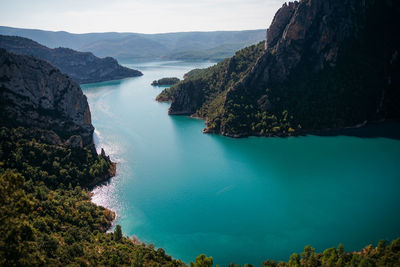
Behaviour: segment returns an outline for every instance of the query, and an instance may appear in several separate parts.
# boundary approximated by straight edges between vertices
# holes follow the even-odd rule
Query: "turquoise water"
[[[347,250],[357,250],[371,243],[375,244],[381,239],[392,239],[400,236],[400,141],[382,138],[366,139],[351,137],[320,137],[312,136],[292,138],[259,138],[233,139],[215,135],[202,135],[204,121],[185,117],[172,117],[167,115],[169,104],[154,102],[155,97],[163,88],[149,86],[153,80],[169,76],[181,76],[190,69],[207,66],[211,63],[154,62],[133,65],[145,74],[141,77],[82,86],[89,100],[98,148],[103,147],[113,160],[118,162],[118,175],[108,184],[95,189],[93,201],[117,211],[117,223],[121,225],[125,235],[135,235],[142,241],[152,243],[165,249],[168,254],[188,262],[201,253],[213,256],[214,262],[225,266],[232,261],[239,264],[250,263],[260,265],[264,259],[287,260],[291,252],[301,252],[306,244],[310,244],[319,251],[324,248],[335,246],[342,242]]]

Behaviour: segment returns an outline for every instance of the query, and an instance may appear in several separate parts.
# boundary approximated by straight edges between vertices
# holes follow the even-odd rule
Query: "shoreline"
[[[104,208],[105,217],[109,220],[107,222],[108,226],[103,229],[104,233],[111,232],[111,230],[115,224],[118,217],[118,216],[117,212],[111,209],[100,204],[96,203],[93,201],[93,197],[95,193],[93,191],[98,187],[106,185],[110,180],[111,179],[116,176],[116,168],[117,164],[116,163],[111,161],[111,165],[108,171],[109,176],[107,175],[101,178],[97,179],[96,179],[91,183],[90,187],[87,187],[89,198],[90,196],[90,202],[96,206]],[[104,177],[108,177],[109,178],[104,178]]]
[[[97,206],[104,208],[105,217],[108,219],[107,223],[108,223],[107,227],[104,229],[104,233],[110,232],[114,225],[118,216],[117,212],[109,208],[96,203],[93,201],[94,191],[97,187],[106,185],[114,177],[116,177],[117,171],[117,163],[111,160],[109,155],[106,154],[103,148],[101,148],[101,153],[98,155],[95,144],[93,144],[95,148],[96,154],[104,159],[110,163],[110,167],[108,168],[107,172],[100,176],[95,178],[93,181],[86,186],[90,199],[91,203]]]
[[[370,122],[366,121],[353,126],[351,126],[340,128],[328,128],[317,130],[298,130],[293,133],[271,133],[267,135],[263,135],[250,133],[235,134],[231,134],[223,132],[212,130],[207,127],[201,131],[205,134],[215,134],[232,138],[264,137],[278,137],[282,138],[295,137],[310,136],[308,135],[317,136],[333,137],[336,136],[347,136],[363,138],[387,138],[391,139],[400,140],[400,120],[382,120],[380,121],[372,121]],[[201,119],[206,120],[206,119],[196,116],[197,117],[188,116],[191,118]]]

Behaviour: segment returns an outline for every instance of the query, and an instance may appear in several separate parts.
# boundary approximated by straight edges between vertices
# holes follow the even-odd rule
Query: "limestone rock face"
[[[0,48],[0,124],[4,125],[17,126],[37,127],[43,129],[52,130],[64,140],[68,139],[74,135],[78,135],[82,138],[81,142],[85,146],[93,144],[92,136],[94,129],[91,123],[91,116],[88,103],[86,98],[78,84],[66,75],[46,62],[29,56],[16,55],[8,52]],[[72,145],[79,145],[80,141],[73,140]]]
[[[286,27],[289,23],[292,17],[294,12],[298,6],[298,2],[289,2],[289,4],[285,3],[282,7],[282,8],[278,10],[274,17],[273,21],[271,25],[267,30],[266,44],[266,48],[274,46],[279,40],[281,37]]]
[[[205,85],[201,81],[197,80],[195,81],[186,83],[181,86],[180,90],[177,90],[173,96],[174,100],[171,104],[169,111],[169,115],[190,115],[194,113],[201,106],[204,101],[204,93],[202,89]]]
[[[0,35],[0,47],[5,49],[10,52],[17,54],[33,56],[46,61],[58,68],[63,72],[79,83],[90,83],[121,79],[129,77],[135,77],[143,75],[140,71],[135,70],[124,67],[118,64],[117,60],[111,57],[99,58],[88,52],[80,52],[67,48],[59,48],[51,49],[29,39],[15,36],[8,36]]]
[[[357,39],[367,24],[367,13],[375,1],[374,0],[360,1],[351,0],[337,1],[307,0],[302,1],[285,4],[277,12],[270,27],[267,32],[267,51],[263,58],[255,68],[258,69],[263,69],[263,79],[265,83],[272,82],[282,82],[303,59],[307,56],[308,63],[313,65],[315,73],[329,65],[334,66],[337,58],[338,52],[342,45],[349,39]],[[248,80],[254,80],[250,73]]]

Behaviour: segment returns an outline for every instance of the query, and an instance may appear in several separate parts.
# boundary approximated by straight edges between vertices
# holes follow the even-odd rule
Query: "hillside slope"
[[[232,58],[223,60],[217,64],[206,69],[197,69],[185,74],[185,79],[179,83],[162,91],[157,97],[157,101],[172,101],[169,111],[169,115],[191,115],[199,117],[216,117],[220,115],[221,110],[220,108],[226,95],[228,89],[231,87],[248,73],[254,65],[257,59],[264,51],[265,41],[258,44],[248,47],[237,52]]]
[[[242,79],[230,87],[223,99],[219,99],[215,107],[200,115],[207,119],[207,132],[215,132],[234,137],[253,135],[269,136],[278,135],[295,135],[327,129],[350,127],[372,121],[400,118],[400,111],[398,104],[400,100],[399,83],[399,53],[400,41],[396,25],[400,25],[400,2],[371,0],[365,1],[347,0],[343,1],[303,0],[283,5],[277,13],[267,33],[266,48],[260,57],[253,62],[254,66]],[[207,76],[202,76],[190,81],[194,85],[186,89],[184,82],[175,86],[176,93],[169,99],[171,103],[170,114],[198,114],[199,105],[194,111],[190,103],[197,102],[202,105],[202,95],[209,90],[208,82],[212,82],[209,77],[218,75],[217,71]]]
[[[63,72],[67,74],[76,81],[80,83],[89,83],[121,79],[129,77],[135,77],[143,75],[140,71],[130,69],[119,65],[117,61],[111,57],[101,58],[96,57],[92,53],[75,51],[71,49],[58,47],[60,48],[51,49],[29,39],[15,36],[8,36],[0,35],[0,47],[17,54],[26,55],[30,55],[46,61],[58,68]]]

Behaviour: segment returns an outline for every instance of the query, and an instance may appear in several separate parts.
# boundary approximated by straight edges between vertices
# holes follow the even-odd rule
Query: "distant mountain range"
[[[68,75],[77,82],[82,83],[90,83],[121,79],[131,77],[141,76],[142,72],[121,66],[114,58],[109,57],[103,58],[99,58],[88,52],[80,52],[67,48],[58,48],[52,49],[42,45],[30,39],[21,37],[0,35],[0,48],[4,48],[8,51],[16,54],[32,56],[46,61],[58,68],[64,73]]]
[[[155,34],[123,33],[112,32],[100,33],[75,34],[62,31],[57,32],[31,29],[14,28],[10,27],[0,26],[0,34],[5,35],[19,36],[31,39],[50,48],[62,47],[66,47],[80,51],[90,52],[99,57],[112,56],[120,61],[145,60],[219,60],[233,56],[236,51],[245,47],[259,42],[265,39],[266,29],[241,31],[194,32],[186,32]]]

